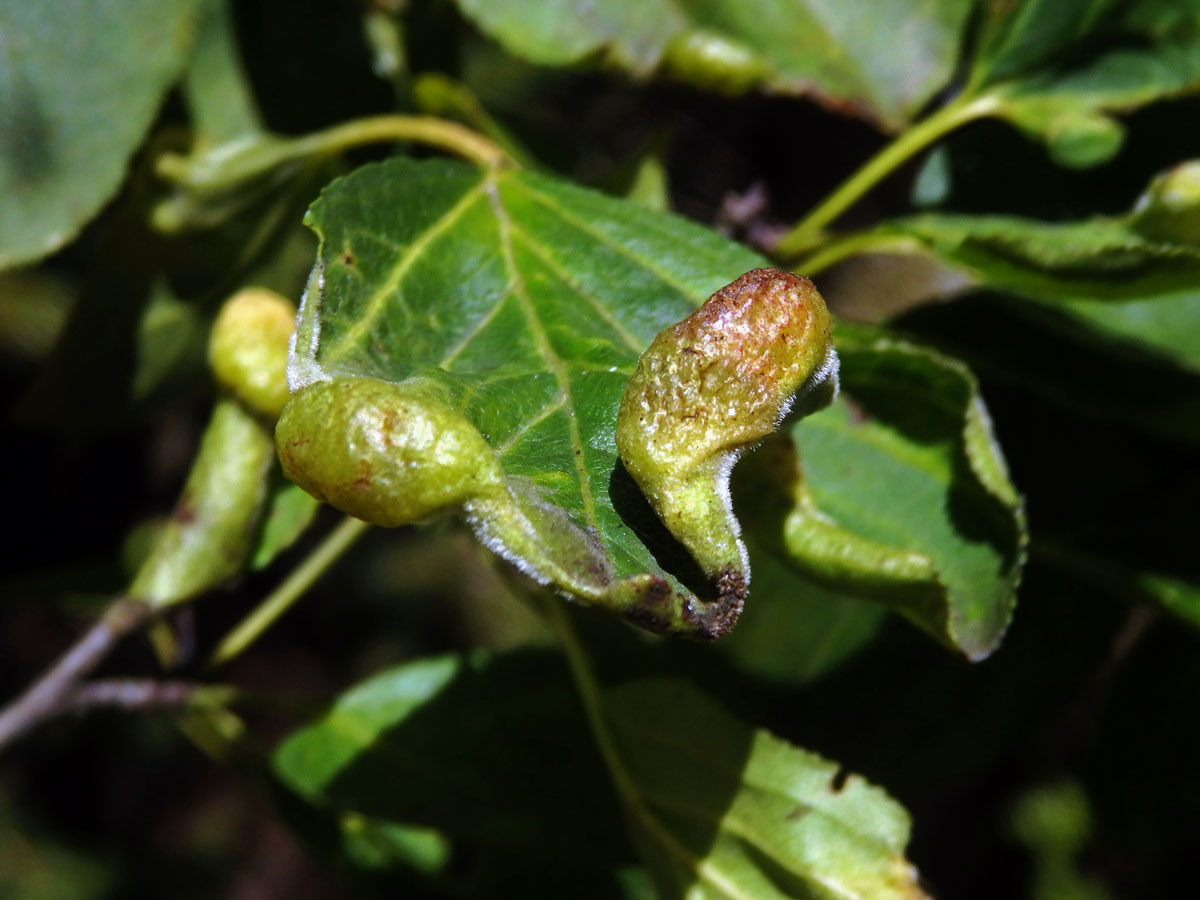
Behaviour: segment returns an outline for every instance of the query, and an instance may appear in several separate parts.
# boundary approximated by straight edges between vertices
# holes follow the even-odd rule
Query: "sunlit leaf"
[[[652,679],[623,685],[605,694],[605,707],[619,758],[628,778],[626,801],[632,834],[666,898],[857,898],[879,900],[927,897],[904,853],[910,826],[907,814],[895,801],[857,775],[846,776],[835,763],[744,725],[685,683]]]
[[[565,550],[555,586],[596,603],[600,591],[619,590],[632,579],[664,580],[689,596],[648,550],[641,536],[656,526],[639,491],[619,467],[614,435],[618,404],[638,357],[659,330],[683,318],[709,294],[762,260],[748,251],[690,223],[542,177],[508,171],[483,172],[457,163],[394,161],[364,168],[326,189],[308,219],[321,238],[316,290],[310,293],[300,315],[293,383],[345,376],[437,386],[441,419],[458,409],[488,442],[507,482],[548,512],[535,527],[541,548],[554,553],[566,534],[583,535]],[[585,566],[574,556],[585,543],[597,544]],[[502,554],[511,534],[494,533]]]

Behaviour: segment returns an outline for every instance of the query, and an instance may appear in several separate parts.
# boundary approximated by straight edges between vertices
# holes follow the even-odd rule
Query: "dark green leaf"
[[[987,5],[972,74],[971,91],[984,90],[995,106],[989,113],[1006,119],[1047,144],[1053,158],[1064,166],[1085,167],[1107,161],[1117,152],[1124,138],[1123,126],[1112,117],[1162,99],[1200,90],[1200,34],[1194,8],[1190,14],[1181,14],[1178,3],[1174,9],[1152,1],[1123,5],[1110,0],[993,0]]]
[[[304,532],[313,521],[320,504],[315,499],[295,485],[281,478],[276,468],[276,480],[271,484],[265,512],[258,534],[257,543],[249,564],[251,569],[259,570],[270,564],[278,554],[290,547]]]
[[[201,18],[193,56],[184,77],[183,91],[189,107],[197,145],[208,146],[224,143],[261,130],[258,114],[238,52],[237,36],[232,19],[232,0],[202,0]]]
[[[842,363],[843,396],[833,406],[798,423],[792,432],[799,447],[799,470],[784,449],[747,476],[756,480],[761,514],[748,517],[758,536],[810,577],[833,589],[889,603],[952,648],[977,661],[996,648],[1011,618],[1027,540],[1021,503],[1010,481],[974,378],[963,364],[872,329],[840,322],[836,336]]]
[[[66,244],[116,190],[122,180],[128,160],[142,140],[166,92],[186,61],[197,23],[197,0],[115,0],[103,3],[79,0],[45,3],[4,0],[0,5],[0,122],[0,195],[5,198],[0,220],[0,268],[37,259]]]
[[[115,860],[85,853],[64,841],[62,835],[47,833],[21,816],[6,797],[0,799],[0,893],[16,900],[60,900],[67,897],[77,900],[97,900],[112,896],[118,879]]]
[[[1008,296],[976,293],[955,302],[923,308],[907,315],[901,324],[950,347],[990,380],[1033,393],[1076,415],[1083,414],[1192,444],[1200,442],[1200,374],[1194,371],[1194,358],[1170,349],[1174,341],[1194,340],[1196,318],[1170,297],[1110,304],[1104,301],[1030,301]],[[1136,323],[1146,329],[1162,315],[1162,328],[1154,327],[1160,346],[1135,342],[1134,337],[1107,330],[1090,320],[1092,311],[1119,313],[1126,306],[1142,312]],[[1020,347],[1020,356],[1014,356],[1013,347]]]
[[[855,775],[846,777],[834,763],[739,722],[685,683],[662,680],[632,682],[607,692],[604,706],[624,775],[626,805],[632,833],[665,898],[857,898],[877,900],[926,897],[904,853],[910,826],[906,812],[882,791]]]
[[[889,128],[899,128],[948,81],[958,56],[960,36],[972,4],[963,0],[938,0],[918,7],[905,0],[885,0],[868,5],[766,0],[726,3],[703,0],[682,5],[664,0],[613,0],[600,4],[569,0],[547,4],[538,0],[457,0],[464,13],[516,55],[547,65],[568,65],[597,55],[640,78],[657,71],[721,92],[741,91],[758,86],[776,93],[812,95],[832,107],[850,109]]]
[[[619,813],[559,657],[552,654],[524,653],[501,658],[447,656],[419,661],[381,672],[342,695],[324,717],[292,734],[274,753],[274,769],[283,782],[308,799],[335,812],[352,812],[378,820],[440,829],[452,837],[469,837],[510,846],[531,846],[580,859],[596,858],[617,859],[625,854]]]
[[[625,849],[611,787],[558,659],[550,654],[522,653],[490,660],[481,655],[423,660],[380,673],[343,695],[320,720],[292,734],[274,753],[274,767],[283,782],[311,801],[353,821],[404,823],[406,836],[416,826],[437,827],[453,837],[467,836],[515,849],[531,846],[591,862],[622,859]],[[646,681],[622,686],[605,694],[604,705],[634,804],[626,809],[635,836],[667,897],[681,896],[689,884],[704,897],[923,897],[903,853],[910,823],[902,808],[856,776],[842,780],[836,765],[741,724],[692,689],[676,682]]]
[[[981,20],[973,68],[973,79],[985,83],[993,83],[1025,74],[1055,60],[1065,49],[1075,47],[1101,24],[1120,0],[992,0],[981,2]]]
[[[1137,580],[1137,585],[1145,596],[1155,602],[1174,615],[1196,628],[1200,628],[1200,585],[1153,573],[1143,573]]]
[[[1180,367],[1200,374],[1200,290],[1191,290],[1149,299],[1112,303],[1100,303],[1081,300],[1066,300],[1053,304],[1054,309],[1063,312],[1083,326],[1082,332],[1091,331],[1096,337],[1114,342],[1133,342],[1152,351]]]
[[[925,214],[891,222],[885,230],[916,239],[945,261],[965,269],[987,284],[1029,296],[1053,299],[1111,300],[1141,299],[1176,294],[1200,281],[1200,247],[1151,239],[1141,234],[1125,218],[1103,217],[1074,222],[1049,223],[1015,217]]]
[[[1156,572],[1145,571],[1043,540],[1036,547],[1036,555],[1042,560],[1076,576],[1079,580],[1126,602],[1146,604],[1159,607],[1192,626],[1200,629],[1200,585]]]
[[[747,537],[750,545],[754,592],[733,633],[718,645],[742,671],[774,681],[802,683],[816,679],[839,665],[873,639],[887,613],[884,606],[848,596],[844,586],[820,585],[784,563],[777,553],[770,552],[754,539],[755,527],[751,525]],[[739,465],[750,468],[756,465],[757,457],[752,455]],[[739,509],[744,506],[740,495],[736,495]]]
[[[1012,217],[929,214],[898,220],[882,228],[883,234],[901,234],[916,241],[943,262],[965,270],[979,282],[1027,297],[1048,307],[1048,321],[1067,320],[1074,335],[1148,351],[1188,370],[1200,371],[1200,229],[1200,167],[1188,161],[1156,177],[1128,214],[1070,222],[1050,223]]]

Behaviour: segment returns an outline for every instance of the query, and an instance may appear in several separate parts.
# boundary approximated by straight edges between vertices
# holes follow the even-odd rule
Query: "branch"
[[[78,714],[105,707],[113,707],[128,711],[142,712],[163,709],[177,709],[193,705],[201,699],[214,701],[227,699],[228,688],[186,681],[127,678],[113,678],[80,684],[66,697],[62,707],[63,712]]]
[[[62,713],[69,706],[78,682],[95,668],[125,636],[137,630],[151,620],[156,610],[142,602],[126,596],[115,601],[98,621],[47,671],[24,693],[0,712],[0,751],[41,723]]]

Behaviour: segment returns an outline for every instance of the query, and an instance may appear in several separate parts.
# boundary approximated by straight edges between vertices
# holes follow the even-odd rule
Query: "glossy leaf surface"
[[[505,478],[529,479],[543,497],[596,537],[616,577],[689,575],[690,563],[658,523],[640,492],[618,465],[613,433],[620,397],[642,347],[726,280],[760,261],[751,253],[689,223],[527,173],[485,172],[454,163],[395,160],[363,168],[331,186],[313,207],[309,221],[321,238],[320,263],[300,319],[293,371],[301,379],[359,375],[392,383],[431,384],[472,422],[494,448]],[[926,546],[900,548],[937,557],[922,569],[918,621],[974,659],[994,648],[1011,611],[1021,537],[1014,494],[983,418],[964,431],[982,409],[964,370],[899,346],[879,355],[858,341],[866,398],[893,410],[911,408],[914,393],[929,405],[916,408],[914,429],[938,422],[934,437],[892,431],[891,445],[872,429],[853,428],[845,403],[813,434],[833,468],[807,477],[836,510],[840,491],[862,506],[844,522],[847,537],[884,543],[923,530],[912,519],[932,520]],[[964,487],[972,502],[982,502],[996,529],[980,540],[961,540],[946,498]],[[782,603],[812,588],[809,580],[770,578],[749,603]],[[836,593],[864,596],[856,573],[825,571],[823,584]],[[913,490],[873,492],[867,485],[908,484]],[[856,458],[856,472],[839,471],[836,459]],[[881,358],[893,361],[896,372],[872,370]],[[807,468],[806,432],[797,432]],[[578,591],[569,580],[555,582],[560,590]]]

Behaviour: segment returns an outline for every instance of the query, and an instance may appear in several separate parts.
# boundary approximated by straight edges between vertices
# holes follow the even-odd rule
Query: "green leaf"
[[[0,5],[0,122],[0,193],[5,199],[0,219],[0,268],[35,260],[65,245],[116,191],[124,176],[127,163],[144,136],[166,92],[179,73],[187,57],[197,23],[197,0],[116,0],[104,3],[79,0],[45,3],[5,0]]]
[[[457,0],[464,13],[514,54],[544,65],[571,65],[596,56],[641,78],[659,72],[720,92],[740,92],[757,86],[774,93],[810,95],[832,107],[851,110],[891,129],[899,129],[948,81],[958,57],[961,33],[972,4],[963,0],[939,0],[918,6],[904,0],[884,0],[869,5],[763,0],[729,3],[700,0],[683,4],[659,0],[612,0],[601,4],[570,0]]]
[[[874,638],[887,614],[884,606],[848,596],[844,586],[832,587],[807,578],[755,539],[756,527],[751,525],[748,535],[754,579],[754,597],[764,602],[749,602],[734,631],[718,645],[741,671],[772,681],[799,683],[813,681],[840,665]],[[748,468],[756,466],[756,456],[750,456],[741,466]],[[736,498],[739,510],[747,506],[739,493]]]
[[[1193,444],[1200,442],[1200,373],[1195,373],[1194,358],[1168,350],[1173,341],[1193,342],[1197,324],[1186,305],[1168,297],[1118,303],[1079,300],[1077,316],[1070,301],[1032,301],[1004,295],[977,292],[953,302],[922,308],[906,315],[901,326],[950,347],[990,379],[1019,391],[1031,391],[1069,414],[1093,417]],[[1154,327],[1160,345],[1138,343],[1133,336],[1103,330],[1089,321],[1091,312],[1120,311],[1128,306],[1133,311],[1142,310],[1139,327],[1161,320],[1161,329]],[[1021,347],[1019,358],[1013,356],[1013,347]]]
[[[451,837],[469,837],[519,853],[528,847],[595,864],[628,862],[620,818],[609,781],[557,655],[524,652],[491,658],[483,654],[425,659],[381,672],[342,695],[321,718],[291,734],[273,753],[274,771],[287,786],[344,821],[370,821],[374,833],[389,823],[402,823],[407,836],[433,826]],[[855,775],[843,780],[836,765],[741,724],[685,684],[650,680],[623,685],[605,694],[604,707],[637,807],[626,809],[631,829],[666,897],[680,896],[691,882],[702,897],[923,897],[903,853],[910,827],[906,814],[893,800]]]
[[[423,873],[438,872],[450,858],[451,849],[446,838],[434,829],[409,826],[369,818],[356,813],[346,813],[339,821],[345,855],[358,866],[368,870],[393,868],[398,865],[404,865]]]
[[[670,584],[677,593],[685,589],[658,565],[639,535],[645,501],[618,465],[614,431],[621,396],[638,357],[657,332],[685,317],[708,295],[738,274],[763,263],[758,256],[690,223],[529,173],[478,170],[451,162],[395,160],[361,169],[330,186],[313,206],[308,220],[321,239],[318,266],[300,315],[291,369],[293,390],[312,381],[354,376],[404,387],[408,409],[426,408],[444,433],[452,421],[466,448],[469,429],[478,429],[495,453],[497,462],[462,461],[491,485],[496,466],[531,524],[477,529],[491,546],[520,564],[526,551],[553,556],[540,571],[560,589],[596,603],[629,584]]]
[[[1066,331],[1120,348],[1121,344],[1152,353],[1170,364],[1200,372],[1200,225],[1200,165],[1187,161],[1155,177],[1129,213],[1070,222],[1050,223],[1016,217],[927,214],[894,221],[879,230],[884,235],[904,235],[947,264],[966,270],[977,282],[1017,294],[1046,307],[1046,321]]]
[[[1026,0],[1020,3],[992,0],[985,10],[971,80],[971,91],[985,90],[995,104],[991,114],[1004,118],[1033,137],[1044,141],[1058,164],[1081,168],[1108,161],[1122,145],[1125,130],[1113,116],[1164,99],[1200,90],[1200,31],[1194,9],[1189,15],[1154,2],[1135,3],[1124,7],[1113,0]]]
[[[1078,334],[1092,333],[1096,339],[1118,344],[1131,342],[1150,350],[1179,367],[1200,374],[1200,290],[1191,290],[1143,300],[1136,300],[1119,303],[1101,303],[1083,300],[1067,300],[1047,305],[1074,320]]]
[[[910,826],[906,812],[882,791],[855,775],[845,777],[836,764],[741,723],[684,682],[649,679],[622,685],[605,693],[604,708],[625,780],[626,802],[632,833],[664,897],[727,898],[923,898],[914,867],[904,857]]]
[[[759,514],[748,518],[760,539],[811,578],[831,589],[889,604],[950,647],[977,661],[996,649],[1011,618],[1027,540],[1021,501],[1009,478],[974,376],[960,363],[872,328],[842,322],[835,333],[842,362],[843,396],[831,407],[793,426],[801,470],[787,447],[767,447],[759,454],[772,453],[742,481],[758,496]]]
[[[1144,597],[1153,601],[1181,620],[1200,630],[1200,585],[1155,573],[1142,573],[1135,582]]]
[[[1126,217],[1101,217],[1073,222],[1053,223],[1008,216],[976,216],[930,213],[894,221],[885,226],[884,232],[911,237],[946,262],[966,270],[988,285],[1042,299],[1123,300],[1168,296],[1193,287],[1200,278],[1200,247],[1145,237]]]
[[[1076,46],[1096,30],[1117,4],[1117,0],[993,0],[985,0],[981,5],[980,23],[973,68],[973,80],[985,83],[995,83],[1028,73],[1057,60],[1063,51]]]
[[[383,671],[344,693],[321,718],[291,734],[274,752],[274,771],[283,782],[305,798],[339,815],[349,812],[385,822],[436,828],[453,837],[467,837],[511,847],[531,846],[576,859],[627,857],[619,815],[560,659],[554,654],[525,652],[492,659],[483,654],[429,658]]]
[[[256,546],[251,556],[249,566],[253,570],[259,570],[268,566],[278,554],[290,547],[307,529],[315,518],[319,505],[315,499],[298,487],[282,478],[276,468],[266,503],[266,510],[259,528]]]
[[[193,56],[184,77],[183,89],[198,144],[211,146],[230,141],[262,130],[257,110],[239,55],[235,24],[232,20],[232,0],[202,0],[201,20]]]
[[[1194,628],[1200,628],[1200,585],[1157,572],[1143,570],[1068,548],[1050,541],[1040,541],[1036,548],[1036,556],[1050,564],[1069,572],[1079,580],[1093,585],[1098,589],[1128,603],[1139,603],[1159,607]]]

